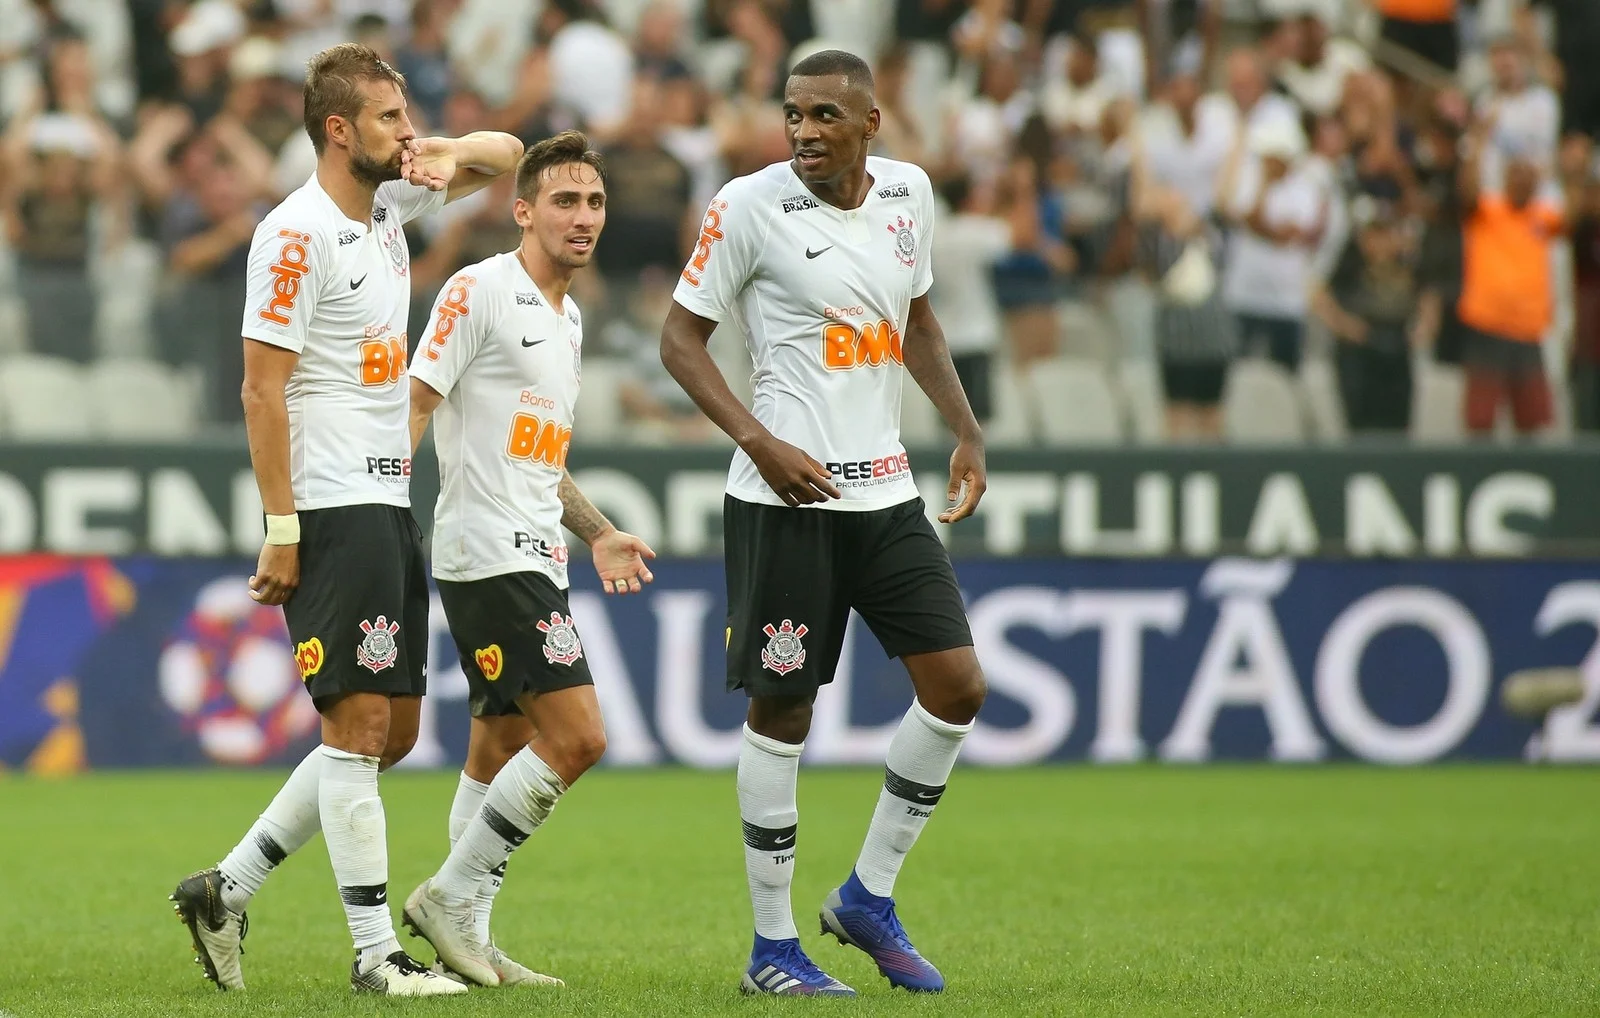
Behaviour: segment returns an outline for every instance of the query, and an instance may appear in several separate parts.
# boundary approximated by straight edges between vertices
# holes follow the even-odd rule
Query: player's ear
[[[528,228],[533,224],[534,213],[532,204],[520,196],[515,199],[513,207],[513,217],[518,226],[522,228]]]
[[[330,114],[324,121],[324,136],[329,142],[333,142],[343,147],[348,147],[350,138],[351,122],[342,116],[335,114]]]
[[[881,114],[879,108],[874,104],[869,111],[866,120],[866,127],[864,138],[869,141],[873,139],[878,132],[881,125]]]

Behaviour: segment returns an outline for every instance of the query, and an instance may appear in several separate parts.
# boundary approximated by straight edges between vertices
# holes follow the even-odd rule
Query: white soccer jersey
[[[401,181],[386,182],[377,189],[369,222],[346,218],[315,177],[291,194],[258,224],[251,244],[242,336],[294,351],[301,356],[286,386],[290,439],[291,484],[297,511],[358,504],[409,505],[409,388],[406,380],[407,322],[410,300],[409,252],[402,224],[442,207],[447,195]]]
[[[565,468],[580,380],[582,315],[569,295],[558,312],[530,278],[514,251],[468,266],[447,283],[434,306],[429,332],[412,365],[413,375],[445,397],[434,416],[434,438],[442,477],[432,541],[433,576],[444,580],[470,581],[518,571],[542,572],[561,588],[567,587],[567,556],[558,490]]]
[[[866,166],[873,182],[862,206],[842,211],[815,198],[785,162],[729,182],[710,204],[695,250],[675,289],[674,300],[692,313],[717,322],[732,321],[746,337],[754,365],[752,413],[780,440],[793,444],[827,466],[843,498],[816,504],[825,509],[867,511],[900,504],[918,495],[899,436],[903,370],[902,339],[911,299],[924,295],[932,285],[931,244],[935,207],[927,174],[912,164],[869,156]],[[744,501],[783,505],[742,450],[734,453],[727,493]]]

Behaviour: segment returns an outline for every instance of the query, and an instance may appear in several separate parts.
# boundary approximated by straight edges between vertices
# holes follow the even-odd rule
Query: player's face
[[[827,184],[864,165],[869,143],[878,131],[880,115],[868,90],[852,86],[844,75],[808,77],[791,76],[786,85],[784,107],[786,131],[797,175],[808,184]]]
[[[407,145],[416,135],[406,111],[406,99],[398,87],[389,80],[364,82],[361,87],[365,98],[361,111],[351,125],[349,148],[351,173],[357,178],[374,185],[400,178],[403,153]]]
[[[574,162],[552,167],[546,170],[533,204],[519,197],[515,203],[514,216],[525,237],[531,235],[547,258],[555,264],[567,269],[581,268],[590,263],[606,218],[606,195],[603,182],[594,168],[586,164]]]

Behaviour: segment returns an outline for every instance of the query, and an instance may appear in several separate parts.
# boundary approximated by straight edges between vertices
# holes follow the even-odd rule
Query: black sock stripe
[[[885,773],[884,788],[893,796],[926,809],[931,809],[939,800],[945,790],[945,785],[932,786],[912,781],[897,774],[891,769],[886,768]]]
[[[508,819],[491,806],[486,804],[481,809],[481,817],[494,832],[514,848],[520,846],[530,835],[517,827]]]
[[[746,821],[743,824],[743,836],[746,845],[754,850],[771,852],[791,850],[795,848],[797,829],[797,825],[792,825],[782,828],[763,828]]]
[[[362,886],[340,886],[339,892],[344,904],[351,906],[381,906],[387,903],[386,883]]]
[[[507,862],[503,862],[490,870],[490,875],[503,880],[507,869]]]
[[[255,839],[256,846],[266,861],[269,867],[275,867],[281,863],[287,858],[288,854],[271,835],[263,831],[257,831]]]

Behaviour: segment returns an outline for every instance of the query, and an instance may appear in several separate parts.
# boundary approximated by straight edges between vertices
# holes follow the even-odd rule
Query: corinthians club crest
[[[785,618],[777,628],[768,622],[761,631],[770,638],[761,655],[763,667],[782,675],[802,667],[805,661],[806,653],[801,641],[808,631],[807,625],[802,624],[795,628],[791,620]]]
[[[554,664],[570,665],[583,656],[582,646],[571,618],[552,611],[548,621],[541,620],[536,623],[536,628],[545,634],[545,641],[542,649],[547,661]]]
[[[395,636],[400,627],[398,622],[390,623],[384,615],[378,615],[375,621],[363,620],[359,625],[365,635],[357,650],[357,663],[375,673],[393,665],[398,658],[398,647]]]
[[[888,231],[895,236],[895,254],[897,258],[903,265],[910,267],[914,265],[916,252],[916,240],[914,232],[914,221],[897,216],[895,223],[887,226]]]

